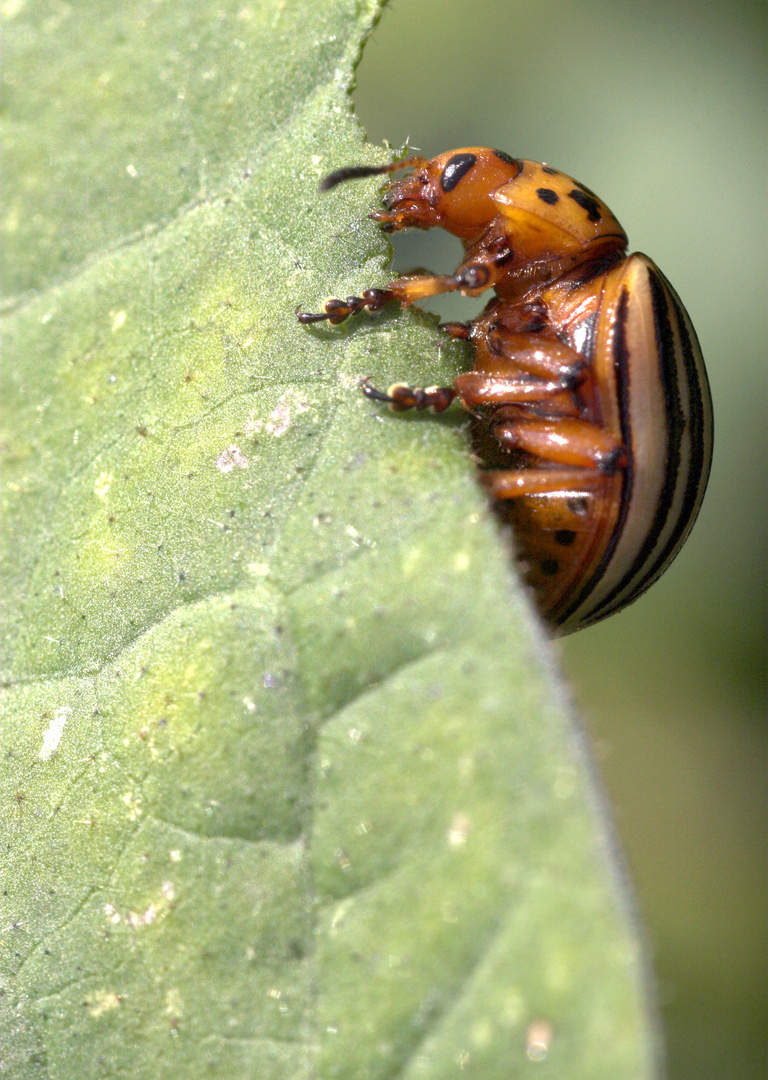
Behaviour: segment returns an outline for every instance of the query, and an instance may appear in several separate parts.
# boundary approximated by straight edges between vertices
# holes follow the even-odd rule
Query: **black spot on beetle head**
[[[602,220],[599,204],[595,197],[578,188],[575,188],[568,193],[569,197],[587,212],[589,220],[596,223]]]
[[[447,163],[444,168],[440,177],[440,184],[442,189],[445,193],[449,193],[454,189],[476,162],[476,155],[469,153],[455,154]]]

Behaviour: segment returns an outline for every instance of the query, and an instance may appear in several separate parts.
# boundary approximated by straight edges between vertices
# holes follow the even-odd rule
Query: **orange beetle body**
[[[383,394],[365,382],[364,393],[397,409],[445,409],[457,398],[473,415],[473,437],[483,483],[498,514],[514,528],[519,556],[543,617],[562,634],[589,625],[624,607],[653,583],[679,551],[698,513],[709,473],[712,444],[712,411],[707,379],[695,332],[677,295],[655,265],[643,254],[626,255],[627,237],[613,214],[591,191],[553,168],[486,148],[464,148],[430,159],[414,158],[377,169],[363,167],[338,170],[323,182],[324,190],[350,178],[409,168],[412,174],[385,190],[384,209],[370,215],[387,231],[440,226],[460,238],[466,254],[453,275],[405,277],[356,297],[328,301],[322,314],[297,313],[301,322],[339,321],[365,308],[375,312],[392,299],[404,305],[448,290],[476,296],[491,287],[496,295],[474,321],[442,326],[450,336],[471,341],[474,366],[449,386],[423,390],[397,384]]]

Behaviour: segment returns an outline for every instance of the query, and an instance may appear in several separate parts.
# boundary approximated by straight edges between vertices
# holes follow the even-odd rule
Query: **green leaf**
[[[188,4],[15,3],[6,9],[5,327],[5,712],[6,1070],[9,1078],[417,1078],[527,1076],[616,1080],[653,1076],[654,1039],[638,941],[585,755],[547,650],[474,479],[461,417],[397,417],[362,399],[359,378],[446,381],[467,358],[459,345],[439,346],[431,317],[393,312],[340,327],[299,327],[293,309],[386,283],[386,242],[366,217],[377,195],[371,180],[319,196],[317,179],[342,163],[387,161],[388,151],[366,145],[346,97],[358,53],[380,10],[375,0]]]

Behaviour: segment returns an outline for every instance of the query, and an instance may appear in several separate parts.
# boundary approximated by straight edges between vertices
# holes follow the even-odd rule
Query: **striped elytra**
[[[409,168],[412,175],[387,187],[383,209],[370,215],[388,231],[439,226],[461,238],[466,255],[453,275],[405,277],[356,297],[328,301],[321,314],[297,313],[301,323],[337,322],[362,309],[376,311],[392,300],[405,304],[449,290],[477,296],[489,287],[496,293],[482,313],[471,322],[443,324],[446,334],[472,343],[474,365],[449,387],[414,388],[396,383],[385,394],[363,381],[365,395],[398,409],[444,409],[457,398],[473,416],[472,433],[482,482],[500,519],[513,526],[515,549],[543,617],[560,634],[587,626],[625,607],[655,582],[683,545],[702,503],[711,461],[713,421],[708,382],[695,331],[676,292],[652,261],[642,254],[626,255],[626,236],[611,211],[590,190],[553,168],[485,148],[465,148],[431,159],[413,158],[379,168],[353,167],[330,175],[323,183],[324,190],[350,178]]]
[[[590,288],[601,297],[591,339],[582,352],[594,374],[595,402],[583,401],[582,415],[599,422],[616,435],[627,455],[623,466],[577,494],[572,490],[497,501],[498,512],[513,524],[528,579],[536,591],[543,614],[564,633],[589,625],[623,608],[653,584],[682,547],[699,509],[708,478],[712,447],[712,411],[705,369],[693,327],[676,293],[656,266],[644,255],[634,254],[609,272],[593,279]],[[564,334],[573,338],[574,328],[564,327]]]

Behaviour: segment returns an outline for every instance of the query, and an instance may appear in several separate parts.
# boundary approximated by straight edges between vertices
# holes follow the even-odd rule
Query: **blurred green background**
[[[393,0],[365,51],[354,96],[357,112],[372,141],[400,146],[408,139],[427,156],[466,145],[488,145],[549,163],[576,177],[604,197],[630,235],[630,248],[648,253],[671,280],[691,313],[708,364],[716,414],[716,450],[708,497],[688,545],[664,578],[635,607],[558,645],[610,796],[653,956],[667,1036],[670,1080],[763,1080],[766,1076],[766,774],[766,409],[766,120],[766,6],[763,0],[654,0],[642,5],[623,0],[551,1],[545,5],[519,0]],[[444,273],[458,261],[458,242],[440,234],[397,238],[396,268],[425,265]],[[430,305],[445,318],[467,318],[469,301],[451,298]]]

